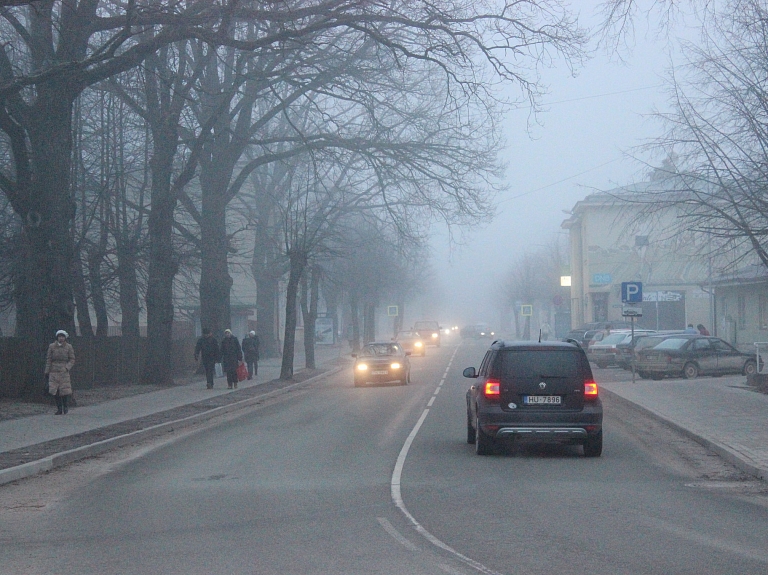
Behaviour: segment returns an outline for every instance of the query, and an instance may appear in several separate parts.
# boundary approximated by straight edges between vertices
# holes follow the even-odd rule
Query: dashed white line
[[[429,412],[427,407],[422,413],[400,451],[393,472],[391,480],[391,496],[395,505],[420,534],[437,547],[451,554],[456,558],[479,572],[489,575],[501,575],[478,562],[463,555],[437,538],[424,528],[407,509],[403,501],[401,491],[401,479],[403,467],[410,448]],[[458,350],[458,346],[451,357],[451,362]],[[439,387],[431,399],[434,400],[440,388]],[[428,404],[431,408],[433,400]]]

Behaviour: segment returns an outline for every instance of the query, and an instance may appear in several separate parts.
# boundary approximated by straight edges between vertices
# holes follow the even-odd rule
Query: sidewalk
[[[723,377],[704,377],[694,380],[644,380],[600,383],[601,389],[633,403],[652,415],[665,421],[695,440],[711,449],[746,473],[764,480],[768,480],[768,395],[758,392],[747,386],[745,376],[727,376]]]
[[[213,390],[206,389],[204,375],[194,382],[88,406],[72,408],[67,416],[54,417],[51,413],[0,421],[0,466],[0,484],[29,476],[77,459],[94,455],[116,445],[137,441],[147,435],[160,433],[166,429],[192,424],[272,395],[297,384],[277,381],[281,367],[281,358],[259,361],[258,374],[254,380],[240,382],[237,390],[227,390],[225,378],[216,378]],[[337,367],[342,358],[350,356],[346,344],[339,347],[318,346],[316,350],[316,362],[319,371],[327,373]],[[309,374],[305,372],[303,351],[296,354],[294,366],[295,379],[303,384]],[[34,460],[36,454],[45,455],[40,462]]]

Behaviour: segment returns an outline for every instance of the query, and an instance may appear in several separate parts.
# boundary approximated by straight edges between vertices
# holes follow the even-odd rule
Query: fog
[[[645,169],[637,154],[637,147],[660,133],[661,124],[650,116],[654,110],[664,110],[667,98],[662,85],[665,72],[674,58],[669,52],[673,41],[659,35],[659,25],[640,17],[636,23],[634,38],[621,53],[621,59],[597,47],[595,55],[571,76],[566,65],[556,63],[541,74],[548,93],[542,100],[544,111],[532,123],[527,107],[506,114],[504,131],[507,147],[500,155],[507,167],[505,181],[509,189],[498,197],[497,217],[492,221],[464,232],[463,243],[452,242],[445,227],[436,227],[433,240],[433,264],[437,278],[436,299],[422,305],[448,321],[460,323],[485,322],[493,325],[498,313],[499,286],[515,257],[553,242],[559,233],[564,243],[568,237],[559,226],[575,203],[594,191],[610,189],[641,179]],[[584,7],[581,20],[593,24],[597,22],[590,9]],[[674,35],[681,33],[682,23],[678,22]],[[580,2],[578,6],[590,4],[597,6],[597,2]]]

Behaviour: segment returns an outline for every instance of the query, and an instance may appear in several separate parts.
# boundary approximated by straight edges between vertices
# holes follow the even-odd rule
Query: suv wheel
[[[474,428],[471,422],[471,415],[469,411],[467,411],[467,444],[475,444],[476,438],[476,433]]]
[[[482,431],[478,419],[475,422],[475,450],[477,455],[483,456],[492,454],[494,450],[494,446],[493,439]]]
[[[752,360],[749,360],[745,363],[743,373],[745,375],[754,375],[757,371],[757,369],[756,362]]]
[[[689,362],[684,365],[683,370],[683,374],[686,379],[693,379],[699,376],[699,370],[696,364]]]
[[[603,439],[602,430],[595,435],[590,437],[584,442],[583,446],[584,456],[587,457],[600,457],[602,451]]]

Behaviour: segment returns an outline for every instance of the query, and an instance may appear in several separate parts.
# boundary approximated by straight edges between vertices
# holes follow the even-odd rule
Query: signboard
[[[592,284],[598,284],[603,285],[612,283],[612,277],[610,273],[597,273],[592,275]]]
[[[621,287],[621,299],[623,303],[640,303],[643,301],[642,282],[622,282]]]
[[[532,316],[533,314],[533,306],[531,305],[521,305],[521,315],[524,316]]]
[[[329,317],[317,317],[315,323],[315,343],[321,345],[330,345],[334,344],[333,323],[333,318]]]
[[[398,306],[396,305],[391,305],[387,307],[387,315],[390,317],[397,317],[399,314]]]
[[[622,311],[622,316],[627,317],[642,317],[642,307],[629,306],[625,306]]]

